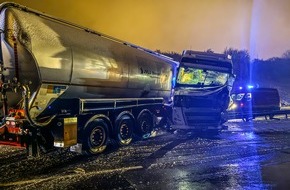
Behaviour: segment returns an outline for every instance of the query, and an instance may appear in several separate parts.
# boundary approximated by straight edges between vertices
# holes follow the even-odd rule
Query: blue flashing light
[[[174,83],[176,81],[176,77],[173,77],[172,80]]]
[[[176,77],[173,77],[172,80],[172,86],[175,87],[176,81]]]
[[[254,86],[252,85],[248,85],[247,88],[250,89],[254,88]]]
[[[240,86],[239,89],[242,90],[244,88]]]

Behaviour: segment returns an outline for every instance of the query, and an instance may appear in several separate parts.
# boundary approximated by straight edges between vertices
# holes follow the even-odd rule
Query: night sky
[[[185,49],[189,49],[201,51],[211,49],[216,52],[223,52],[225,48],[232,48],[249,51],[252,59],[255,58],[265,59],[276,56],[281,56],[286,50],[290,50],[290,0],[178,0],[73,0],[14,0],[14,2],[45,13],[77,24],[114,37],[152,50],[173,51],[180,53]]]

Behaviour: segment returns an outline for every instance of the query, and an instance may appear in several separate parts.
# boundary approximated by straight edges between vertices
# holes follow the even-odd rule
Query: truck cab
[[[217,131],[222,128],[222,124],[227,120],[226,115],[226,111],[228,107],[230,99],[229,93],[233,82],[232,60],[225,55],[221,54],[201,52],[187,50],[183,52],[177,73],[176,81],[174,90],[172,118],[173,122],[172,129],[211,130]]]

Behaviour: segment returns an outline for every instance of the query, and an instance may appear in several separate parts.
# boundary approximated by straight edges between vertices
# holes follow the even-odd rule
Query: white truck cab
[[[222,125],[226,120],[226,110],[229,104],[230,98],[230,88],[233,82],[233,73],[232,62],[229,56],[222,54],[200,52],[188,50],[183,52],[177,73],[173,101],[173,105],[172,118],[173,122],[172,129],[213,130],[217,130],[221,129]]]

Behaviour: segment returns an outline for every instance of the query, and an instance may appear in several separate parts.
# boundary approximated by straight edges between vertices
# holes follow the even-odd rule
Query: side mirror
[[[228,86],[231,86],[232,87],[236,77],[234,74],[231,74],[229,77],[228,82]]]

